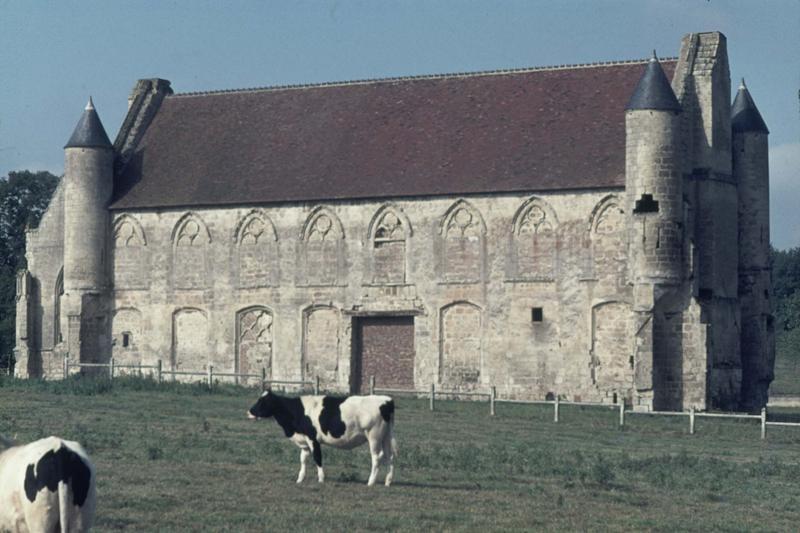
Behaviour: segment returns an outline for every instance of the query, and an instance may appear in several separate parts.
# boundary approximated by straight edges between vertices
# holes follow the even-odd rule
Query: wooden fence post
[[[695,432],[695,409],[693,405],[690,409],[689,416],[689,434],[694,436]]]
[[[208,381],[208,385],[209,389],[213,388],[213,365],[209,364],[208,367],[207,377]]]
[[[109,370],[109,377],[112,381],[114,378],[114,372],[115,362],[114,357],[110,357]]]
[[[619,425],[620,429],[623,429],[625,424],[625,405],[624,400],[620,402],[619,407]]]
[[[491,386],[490,391],[490,416],[495,416],[496,414],[495,399],[496,401],[496,388],[495,386]]]
[[[140,360],[138,363],[138,376],[141,380],[142,376],[142,365]]]
[[[267,388],[266,372],[266,368],[262,366],[261,371],[261,391],[264,392]]]
[[[375,389],[375,377],[374,375],[370,375],[369,380],[369,394],[373,396]]]
[[[559,422],[559,399],[558,395],[555,395],[554,406],[554,422],[557,423]]]
[[[430,401],[429,405],[430,407],[430,411],[434,411],[435,409],[435,384],[431,382],[430,389]]]
[[[161,359],[157,359],[156,366],[157,381],[159,384],[162,383],[162,361]]]
[[[767,428],[766,424],[767,418],[767,414],[766,407],[763,407],[761,411],[761,438],[762,440],[766,439],[766,432]]]
[[[69,374],[69,355],[65,353],[63,361],[63,375],[64,379],[67,379]]]
[[[320,379],[319,375],[315,375],[314,388],[314,394],[319,396],[320,392]]]

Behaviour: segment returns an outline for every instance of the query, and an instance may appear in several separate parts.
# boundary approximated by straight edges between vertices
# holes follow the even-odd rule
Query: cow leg
[[[391,429],[384,436],[382,444],[383,448],[383,462],[389,468],[385,480],[385,486],[390,486],[393,479],[394,471],[393,458],[394,460],[394,451],[392,443],[393,437]]]
[[[382,456],[382,442],[373,435],[368,435],[368,439],[371,457],[371,471],[367,485],[371,486],[374,484],[377,477]]]
[[[318,482],[323,483],[325,478],[323,469],[322,464],[322,457],[320,445],[319,441],[313,440],[313,457],[315,462],[317,466],[318,474]]]
[[[306,473],[306,466],[307,460],[310,454],[309,448],[301,448],[300,455],[300,465],[301,463],[300,469],[297,480],[297,483],[302,483],[305,477]]]

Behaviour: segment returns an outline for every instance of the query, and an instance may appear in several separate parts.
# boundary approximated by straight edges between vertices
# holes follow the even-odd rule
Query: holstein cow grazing
[[[26,445],[16,445],[0,436],[0,532],[79,532],[88,531],[92,524],[96,504],[94,468],[80,444],[55,437],[45,438]]]
[[[368,487],[375,483],[380,463],[384,462],[389,468],[385,480],[386,487],[391,484],[394,470],[393,458],[396,453],[396,443],[393,432],[395,406],[391,397],[378,395],[342,397],[322,396],[302,396],[298,398],[283,397],[267,390],[248,411],[248,416],[253,419],[274,417],[285,433],[300,449],[300,470],[296,483],[301,483],[305,478],[307,458],[312,454],[318,470],[318,482],[324,481],[320,443],[349,450],[368,441],[372,460],[372,467],[368,482]]]

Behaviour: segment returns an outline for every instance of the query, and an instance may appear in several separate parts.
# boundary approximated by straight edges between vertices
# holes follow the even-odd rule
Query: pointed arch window
[[[406,282],[406,243],[410,228],[409,222],[398,208],[387,206],[377,212],[372,224],[370,232],[372,267],[372,284],[402,284]]]
[[[625,242],[625,216],[618,199],[614,196],[607,196],[595,208],[590,228],[591,242],[591,260],[592,277],[600,282],[618,286],[624,284],[627,276],[627,252]]]
[[[325,208],[317,208],[312,212],[307,220],[302,236],[303,264],[306,284],[323,286],[339,284],[342,276],[344,257],[344,232],[340,221],[333,212]]]
[[[114,239],[113,256],[113,277],[114,287],[118,289],[142,289],[147,287],[148,269],[147,241],[142,226],[135,217],[125,214],[115,220],[113,234]]]
[[[443,277],[446,282],[477,282],[482,280],[486,226],[478,210],[466,201],[459,201],[450,208],[444,217],[441,230],[443,241]]]
[[[179,289],[201,289],[207,285],[207,260],[208,248],[211,242],[210,234],[203,220],[197,215],[193,213],[187,213],[177,222],[173,236],[173,277],[175,287]]]
[[[522,206],[515,217],[513,230],[514,234],[514,248],[516,260],[515,278],[525,280],[552,280],[555,276],[557,252],[557,236],[556,232],[558,223],[554,210],[544,200],[537,198],[532,198]]]
[[[244,217],[240,222],[234,237],[236,244],[236,260],[239,288],[254,288],[274,286],[278,286],[278,257],[277,234],[271,221],[263,212],[253,211]]]

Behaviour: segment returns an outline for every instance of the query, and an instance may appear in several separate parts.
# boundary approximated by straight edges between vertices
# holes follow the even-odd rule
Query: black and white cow
[[[0,531],[59,532],[79,532],[88,531],[92,524],[96,504],[94,468],[81,444],[54,437],[49,437],[24,445],[16,445],[0,436]]]
[[[319,483],[324,481],[324,473],[322,465],[321,443],[339,448],[350,449],[367,442],[371,452],[372,467],[367,486],[374,485],[381,461],[389,467],[385,480],[386,487],[391,484],[394,472],[393,459],[396,452],[396,442],[394,436],[394,402],[390,397],[377,395],[344,397],[318,396],[283,397],[267,390],[248,411],[249,418],[254,419],[274,417],[285,433],[300,449],[300,470],[296,483],[301,483],[305,478],[307,458],[312,455],[317,466]]]

